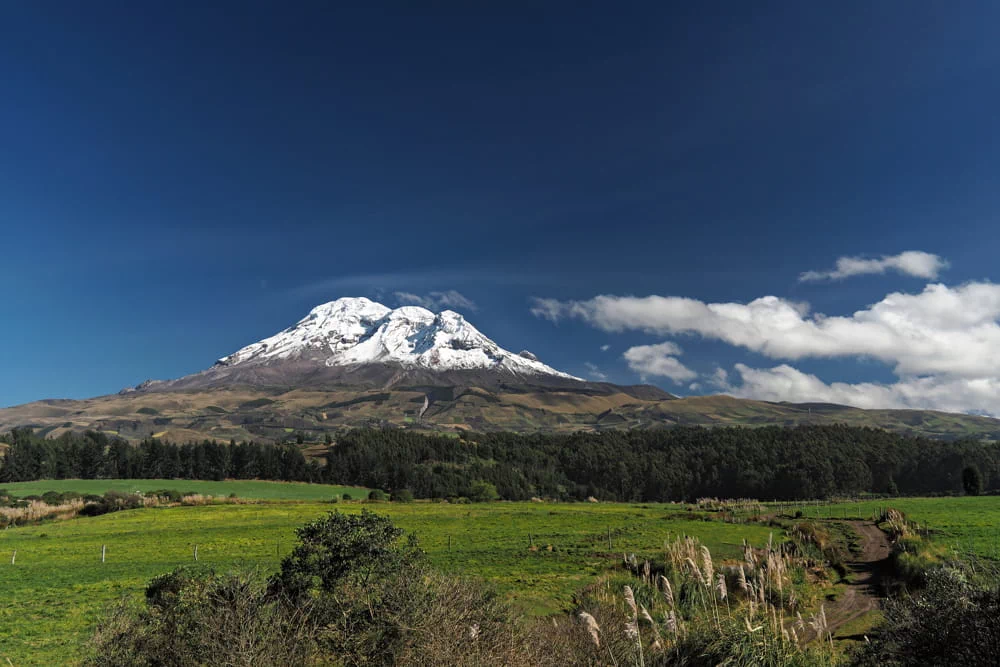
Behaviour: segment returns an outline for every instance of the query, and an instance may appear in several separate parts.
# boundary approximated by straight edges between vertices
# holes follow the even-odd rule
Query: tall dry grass
[[[0,507],[0,525],[21,525],[50,519],[63,520],[75,517],[85,504],[84,499],[75,499],[59,504],[51,505],[39,500],[29,501],[25,506]]]
[[[729,665],[790,664],[823,664],[833,661],[832,640],[822,606],[806,618],[794,581],[803,579],[805,561],[795,555],[795,548],[770,538],[767,544],[758,548],[744,542],[742,558],[736,561],[717,561],[706,546],[688,535],[664,543],[662,566],[625,555],[624,564],[634,580],[624,585],[610,577],[593,589],[576,618],[591,638],[594,651],[613,652],[615,661],[622,664],[725,664]],[[806,643],[806,634],[822,638],[825,650]]]

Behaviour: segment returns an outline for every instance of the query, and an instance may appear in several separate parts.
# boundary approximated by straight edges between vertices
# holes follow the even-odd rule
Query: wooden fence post
[[[101,562],[103,563],[105,562],[106,552],[106,545],[102,545],[101,556]]]

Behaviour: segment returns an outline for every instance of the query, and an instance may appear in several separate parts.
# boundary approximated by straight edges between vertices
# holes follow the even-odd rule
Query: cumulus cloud
[[[807,305],[768,295],[746,303],[707,303],[688,298],[655,296],[641,297],[603,295],[586,301],[547,302],[544,316],[550,319],[578,318],[608,332],[635,330],[661,335],[696,334],[779,359],[794,360],[808,358],[869,357],[891,364],[898,375],[944,374],[965,377],[1000,377],[1000,285],[989,283],[970,283],[953,289],[942,284],[929,284],[920,294],[892,293],[865,309],[844,317],[809,313]]]
[[[678,383],[695,379],[698,375],[675,357],[683,353],[681,348],[675,344],[668,341],[661,344],[636,346],[628,349],[623,356],[626,360],[630,369],[640,374],[641,377],[655,376],[666,377]]]
[[[956,412],[975,412],[1000,416],[1000,378],[954,378],[935,376],[902,379],[895,383],[827,383],[814,375],[805,373],[786,364],[762,369],[738,364],[734,367],[742,380],[738,386],[726,386],[723,391],[736,396],[771,401],[810,402],[824,402],[850,405],[862,408],[932,409]]]
[[[605,295],[582,301],[546,300],[538,316],[554,320],[579,319],[607,332],[639,331],[662,336],[693,335],[720,341],[778,360],[793,361],[814,358],[849,358],[878,360],[888,365],[899,379],[893,383],[829,383],[786,364],[761,369],[737,364],[733,381],[723,368],[698,379],[701,386],[714,387],[737,396],[782,401],[826,401],[868,408],[924,408],[1000,415],[1000,284],[975,282],[953,287],[934,283],[915,293],[892,292],[875,303],[848,315],[832,316],[810,312],[807,305],[768,295],[746,303],[708,303],[683,297],[661,296],[638,297]],[[625,352],[630,368],[641,375],[667,377],[679,382],[694,380],[696,375],[676,358],[681,350],[671,341],[634,347]]]
[[[471,311],[477,310],[477,306],[472,300],[455,290],[433,291],[423,295],[406,292],[395,292],[394,296],[399,303],[417,305],[434,311],[452,308],[458,308]]]
[[[839,280],[854,276],[870,274],[882,274],[891,270],[910,276],[927,279],[936,279],[942,270],[948,267],[948,263],[937,255],[920,251],[907,251],[897,255],[885,256],[878,259],[869,259],[858,257],[842,257],[837,260],[835,269],[827,271],[808,271],[800,274],[799,281],[803,282],[829,280]]]
[[[597,365],[590,362],[584,362],[588,370],[588,376],[592,379],[603,382],[608,380],[608,375],[601,370]]]
[[[600,346],[600,350],[603,352],[605,352],[609,350],[611,346],[609,344],[605,344]]]

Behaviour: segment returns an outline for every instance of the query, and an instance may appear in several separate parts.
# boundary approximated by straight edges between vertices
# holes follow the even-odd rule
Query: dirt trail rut
[[[870,521],[849,521],[848,523],[858,535],[862,545],[862,552],[846,563],[847,568],[850,573],[850,583],[842,595],[834,602],[826,602],[825,609],[829,631],[835,636],[838,628],[880,607],[881,599],[880,581],[890,573],[890,544],[886,534]]]

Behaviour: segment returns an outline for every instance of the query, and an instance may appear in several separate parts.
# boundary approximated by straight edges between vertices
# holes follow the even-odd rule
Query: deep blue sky
[[[952,264],[941,279],[950,285],[998,277],[1000,50],[1000,6],[993,2],[701,3],[432,3],[399,3],[348,11],[329,3],[98,2],[4,2],[0,14],[0,406],[49,397],[81,397],[108,393],[145,379],[178,377],[295,322],[315,304],[349,294],[379,297],[392,306],[394,291],[458,290],[479,305],[467,317],[506,348],[529,348],[553,366],[582,375],[593,362],[615,382],[639,382],[620,355],[627,347],[664,340],[638,331],[613,335],[579,322],[552,323],[529,314],[530,298],[587,299],[599,294],[669,295],[741,303],[767,294],[809,303],[816,312],[847,315],[897,290],[919,292],[926,282],[892,273],[833,283],[798,283],[801,271],[829,269],[840,255],[877,257],[915,249],[937,254]],[[760,367],[778,363],[724,343],[681,339],[686,365],[701,374],[742,361]],[[830,381],[892,381],[886,366],[853,359],[801,361],[796,366]],[[647,378],[681,394],[688,391],[665,378]]]

